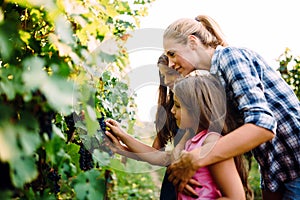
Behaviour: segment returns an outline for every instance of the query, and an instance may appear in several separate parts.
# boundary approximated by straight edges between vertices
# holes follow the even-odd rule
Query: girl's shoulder
[[[203,140],[203,145],[210,143],[214,143],[219,140],[219,139],[221,136],[221,134],[216,132],[208,132],[205,137],[204,142]]]

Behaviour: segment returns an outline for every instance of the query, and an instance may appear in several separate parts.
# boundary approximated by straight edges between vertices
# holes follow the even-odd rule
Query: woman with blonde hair
[[[182,191],[186,184],[194,174],[197,169],[206,166],[225,160],[252,150],[253,154],[260,166],[261,178],[261,184],[263,199],[300,199],[300,103],[294,92],[273,68],[267,64],[263,58],[255,52],[246,48],[233,47],[228,45],[219,26],[210,16],[200,15],[193,19],[184,18],[177,20],[168,26],[163,35],[163,42],[165,53],[169,59],[169,66],[185,76],[196,69],[207,70],[219,78],[226,92],[228,100],[243,118],[243,125],[220,139],[209,153],[203,158],[201,147],[189,152],[184,152],[179,159],[168,167],[169,179]]]

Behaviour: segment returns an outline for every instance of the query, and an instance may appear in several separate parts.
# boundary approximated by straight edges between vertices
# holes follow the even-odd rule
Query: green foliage
[[[291,55],[291,51],[287,48],[283,54],[278,59],[280,66],[278,69],[278,70],[283,78],[292,88],[299,99],[300,101],[300,58],[295,56]]]
[[[113,191],[112,191],[110,195],[110,199],[115,200],[124,199],[133,200],[154,199],[152,200],[159,199],[159,194],[156,190],[155,186],[154,186],[152,178],[150,174],[144,173],[135,174],[129,173],[117,173],[118,176],[116,180],[117,186],[116,184]]]
[[[249,178],[248,178],[251,188],[253,191],[254,195],[254,199],[262,199],[262,197],[260,185],[260,173],[258,164],[254,157],[251,157],[251,169],[249,173]]]
[[[98,148],[103,140],[97,118],[108,117],[129,122],[129,129],[134,122],[135,106],[133,99],[127,93],[128,88],[127,83],[118,78],[128,63],[128,56],[124,46],[125,39],[124,35],[139,26],[139,17],[147,14],[147,5],[153,1],[136,1],[131,4],[120,0],[78,1],[74,0],[64,1],[56,1],[6,0],[0,2],[0,170],[1,179],[0,189],[0,199],[100,199],[107,195],[107,171],[113,173],[110,168],[109,163],[122,163],[114,161],[104,150]],[[88,170],[82,170],[80,153],[83,143],[91,158]]]

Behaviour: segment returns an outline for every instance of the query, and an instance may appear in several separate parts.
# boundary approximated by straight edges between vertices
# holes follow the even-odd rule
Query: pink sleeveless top
[[[212,200],[221,197],[221,194],[213,180],[213,179],[209,170],[206,166],[202,168],[198,169],[192,178],[198,181],[202,186],[202,188],[196,187],[198,188],[194,188],[194,189],[197,193],[199,197],[196,199],[207,200]],[[186,142],[185,149],[186,151],[190,151],[202,145],[207,136],[212,133],[207,134],[207,130],[203,130],[205,131],[202,131]],[[178,193],[178,200],[195,200],[195,198],[193,198],[182,193]]]

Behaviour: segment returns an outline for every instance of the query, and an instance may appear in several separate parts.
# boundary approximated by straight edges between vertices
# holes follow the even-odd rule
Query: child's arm
[[[137,160],[141,160],[135,153],[131,152],[125,144],[121,144],[119,140],[112,134],[109,132],[106,133],[106,134],[110,140],[111,141],[107,141],[106,144],[111,151],[113,152],[129,158]]]
[[[106,131],[106,135],[111,138],[112,135],[116,137],[117,139],[122,141],[127,147],[130,152],[132,152],[142,160],[154,165],[157,165],[166,166],[170,164],[170,157],[171,159],[170,152],[168,152],[160,151],[137,140],[130,135],[126,133],[121,129],[116,121],[109,118],[106,122],[107,127],[111,130],[110,131]]]
[[[228,199],[233,200],[237,199],[238,200],[246,200],[244,188],[234,162],[234,161],[233,157],[229,159],[225,160],[209,166],[208,167],[216,184],[217,184],[218,189],[222,192],[222,197],[217,199],[219,200],[223,200]],[[213,147],[216,142],[220,137],[219,134],[210,134],[206,139],[203,145],[207,147],[208,146]]]

